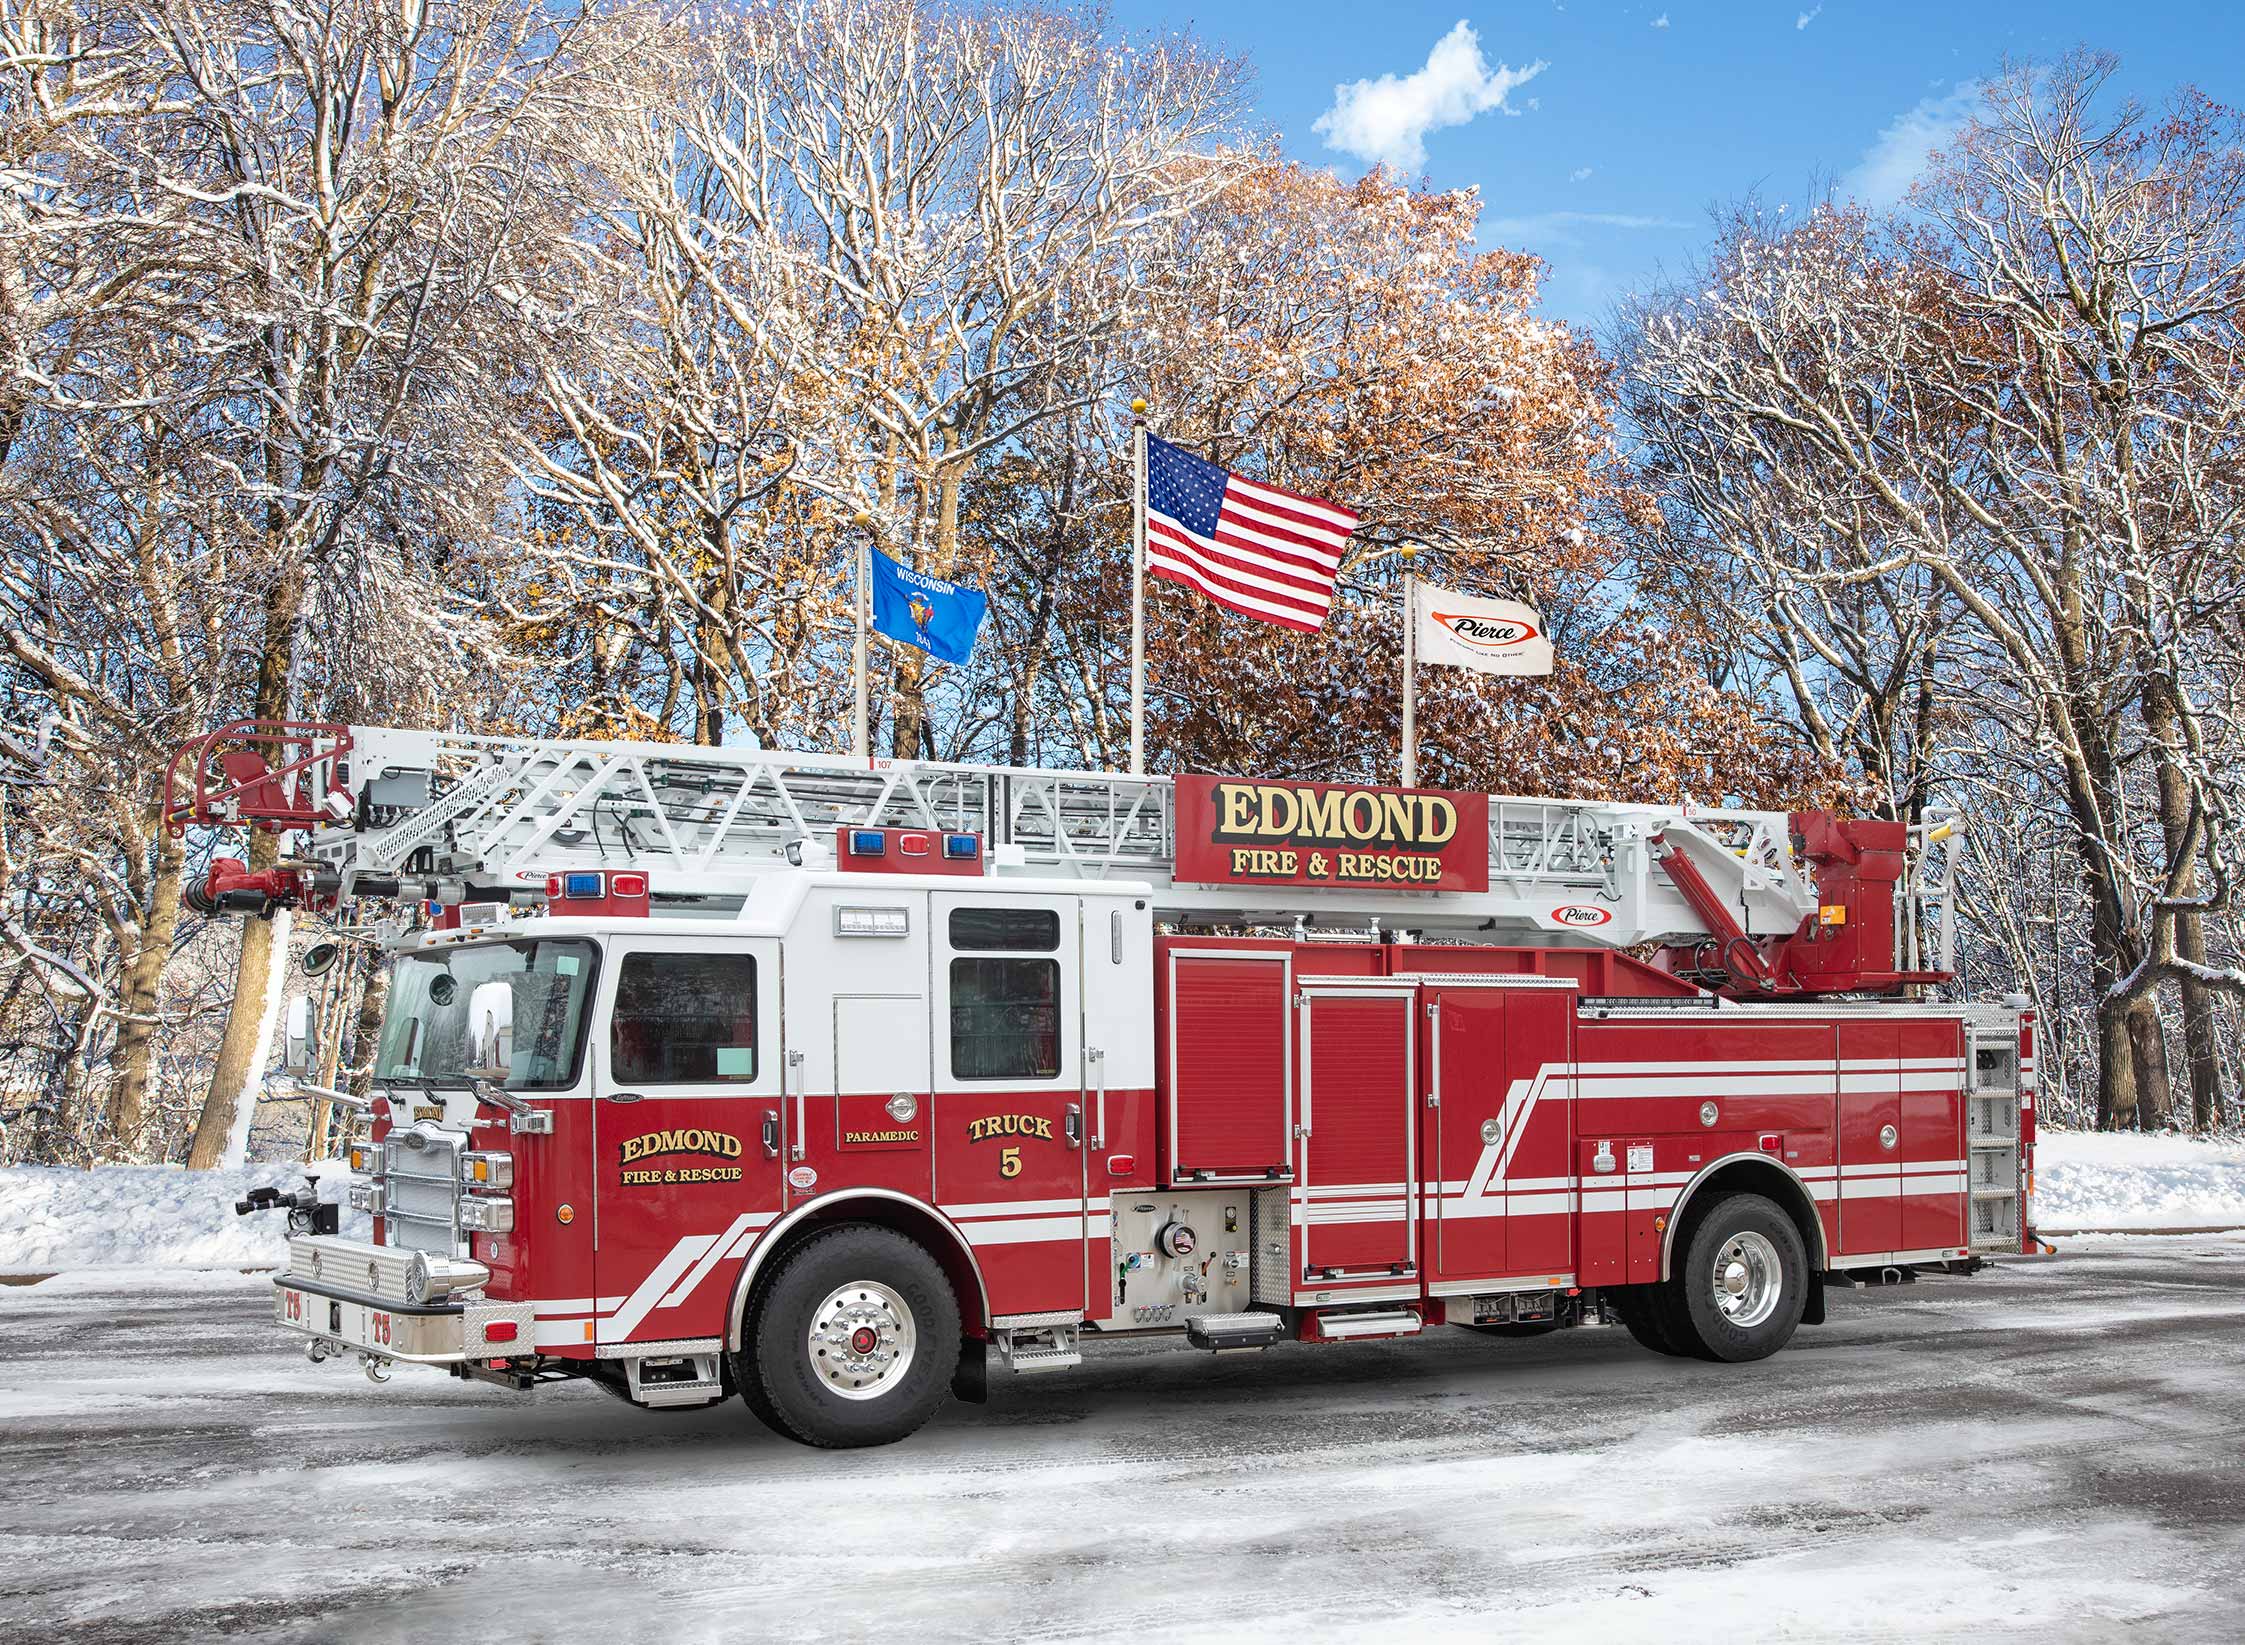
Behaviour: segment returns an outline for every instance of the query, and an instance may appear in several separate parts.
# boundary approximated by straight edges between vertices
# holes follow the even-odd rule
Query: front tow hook
[[[379,1385],[390,1381],[394,1362],[385,1357],[369,1353],[361,1353],[360,1358],[361,1368],[369,1381]]]

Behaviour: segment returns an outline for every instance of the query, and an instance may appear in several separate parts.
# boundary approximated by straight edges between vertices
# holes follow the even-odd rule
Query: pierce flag
[[[1499,675],[1546,675],[1553,671],[1554,653],[1538,611],[1517,601],[1467,596],[1421,582],[1412,588],[1418,660],[1422,663],[1461,667]]]
[[[891,640],[923,650],[947,663],[967,664],[987,605],[986,594],[911,570],[875,549],[868,553],[872,628]]]

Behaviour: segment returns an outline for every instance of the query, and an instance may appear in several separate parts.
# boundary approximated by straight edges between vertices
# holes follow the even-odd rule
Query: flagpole
[[[1130,721],[1130,775],[1144,775],[1144,576],[1146,552],[1146,400],[1136,399],[1132,401],[1133,490],[1132,545]]]
[[[1417,544],[1404,544],[1400,549],[1405,568],[1402,584],[1403,612],[1403,690],[1401,779],[1403,788],[1417,787],[1417,757],[1415,711],[1416,634],[1415,560]]]
[[[854,697],[852,723],[852,753],[859,758],[869,758],[868,685],[868,584],[870,573],[867,546],[871,535],[872,519],[869,513],[860,510],[851,522],[857,529],[853,584],[854,636],[852,663]]]

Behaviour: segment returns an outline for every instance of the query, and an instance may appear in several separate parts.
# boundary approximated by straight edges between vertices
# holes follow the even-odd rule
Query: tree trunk
[[[156,1048],[162,984],[175,935],[183,885],[185,846],[157,820],[158,847],[148,909],[139,934],[139,945],[125,973],[120,1002],[123,1017],[112,1054],[113,1068],[108,1117],[110,1133],[130,1156],[138,1154]]]
[[[2095,1017],[2097,1040],[2097,1125],[2100,1130],[2130,1129],[2135,1125],[2136,1096],[2133,1061],[2126,1007],[2107,997],[2100,982]]]
[[[2174,681],[2166,674],[2154,672],[2146,677],[2143,712],[2155,765],[2160,819],[2170,868],[2182,860],[2190,849],[2191,798],[2188,780],[2173,756],[2180,729]],[[2194,1126],[2203,1131],[2217,1124],[2222,1105],[2222,1079],[2212,993],[2201,984],[2185,977],[2179,987]],[[2205,965],[2206,945],[2202,918],[2193,912],[2174,915],[2174,948],[2177,957],[2191,964]],[[2185,897],[2195,894],[2195,863],[2186,862],[2177,889]]]
[[[2163,1025],[2155,995],[2146,995],[2132,1002],[2127,1011],[2127,1024],[2136,1090],[2135,1123],[2143,1130],[2163,1129],[2171,1123],[2172,1091]]]

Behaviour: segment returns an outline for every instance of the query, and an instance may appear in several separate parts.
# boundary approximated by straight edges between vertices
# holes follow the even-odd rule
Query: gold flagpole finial
[[[1148,409],[1148,402],[1142,398],[1134,398],[1131,403],[1131,410],[1134,416],[1143,417]]]

